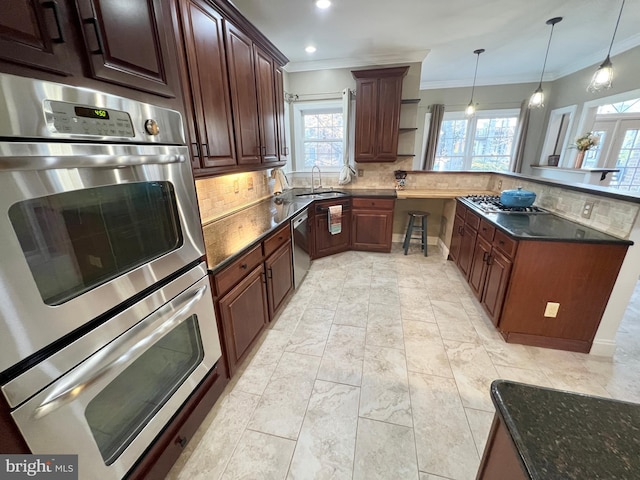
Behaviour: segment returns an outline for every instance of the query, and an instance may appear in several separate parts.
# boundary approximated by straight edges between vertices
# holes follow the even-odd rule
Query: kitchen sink
[[[316,198],[334,198],[341,197],[349,195],[344,192],[332,190],[328,190],[326,191],[304,192],[296,195],[297,197]]]

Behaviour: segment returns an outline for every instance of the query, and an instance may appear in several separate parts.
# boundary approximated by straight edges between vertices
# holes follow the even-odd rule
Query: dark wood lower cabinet
[[[238,364],[249,352],[252,345],[269,320],[266,293],[264,285],[264,270],[261,263],[241,281],[232,290],[219,300],[219,311],[224,332],[224,337],[230,372],[232,376]]]
[[[390,252],[392,245],[393,221],[395,199],[367,198],[356,198],[352,199],[351,245],[354,250],[385,252]]]
[[[476,243],[477,234],[477,230],[466,224],[463,229],[460,246],[459,253],[457,260],[457,264],[462,273],[468,278],[471,269],[474,251]]]
[[[480,236],[479,235],[472,255],[471,266],[469,273],[468,282],[475,296],[480,300],[482,297],[488,268],[487,259],[491,251],[491,243]]]
[[[267,276],[267,289],[268,297],[269,317],[272,321],[275,316],[284,304],[284,302],[293,289],[292,247],[291,246],[291,240],[284,244],[265,261],[265,268]]]
[[[497,415],[495,415],[478,472],[476,480],[524,480],[530,478],[524,473],[514,444],[507,430],[503,423]]]
[[[455,215],[453,226],[452,236],[450,244],[449,253],[449,259],[453,261],[454,263],[458,263],[458,260],[460,252],[464,227],[464,218],[457,215]]]
[[[493,249],[488,260],[488,264],[486,272],[486,278],[482,298],[482,304],[489,315],[494,325],[498,324],[503,306],[511,272],[512,264],[511,260],[502,254],[498,250]]]
[[[350,246],[350,236],[351,212],[343,210],[342,217],[342,231],[336,235],[329,232],[328,214],[323,212],[315,216],[313,225],[315,246],[314,246],[312,259],[318,258],[338,253],[349,250]]]

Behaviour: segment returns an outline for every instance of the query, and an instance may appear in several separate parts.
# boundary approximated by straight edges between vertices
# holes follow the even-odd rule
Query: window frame
[[[292,155],[292,163],[293,171],[310,173],[312,168],[306,168],[304,164],[304,154],[305,150],[304,145],[305,144],[303,115],[311,113],[341,113],[343,116],[343,136],[342,140],[343,152],[345,148],[345,138],[349,133],[347,122],[344,118],[343,104],[342,100],[332,99],[334,100],[323,100],[304,102],[298,102],[294,103],[293,108],[294,145],[295,145],[294,155]],[[322,172],[340,172],[343,166],[342,159],[337,167],[333,167],[321,166]]]
[[[516,108],[509,109],[485,110],[477,111],[473,117],[467,118],[464,111],[444,112],[443,121],[467,120],[467,125],[464,140],[463,168],[460,170],[435,170],[438,171],[492,171],[494,170],[471,170],[473,154],[473,145],[477,129],[477,121],[481,119],[504,118],[516,117],[516,121],[514,139],[511,152],[509,154],[510,161],[508,171],[512,170],[513,157],[514,153],[520,110]],[[440,141],[441,130],[437,139]]]

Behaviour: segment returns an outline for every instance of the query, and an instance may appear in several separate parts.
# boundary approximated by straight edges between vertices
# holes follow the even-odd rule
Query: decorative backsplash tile
[[[270,196],[273,194],[274,180],[270,178],[269,171],[260,171],[235,174],[196,180],[196,188],[202,224],[208,223]]]

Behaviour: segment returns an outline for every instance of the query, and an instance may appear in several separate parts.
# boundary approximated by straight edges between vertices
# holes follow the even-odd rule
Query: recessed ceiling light
[[[331,1],[329,0],[316,0],[316,2],[315,3],[318,8],[322,9],[326,9],[330,7],[331,3]]]
[[[312,53],[316,52],[316,47],[314,46],[310,45],[306,47],[305,50],[308,53]]]

